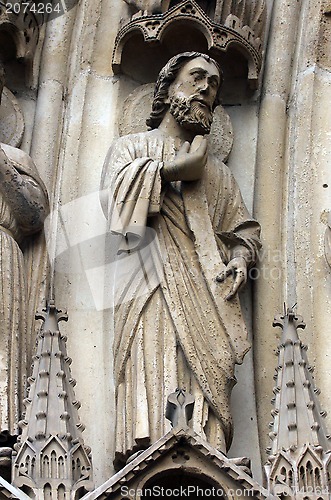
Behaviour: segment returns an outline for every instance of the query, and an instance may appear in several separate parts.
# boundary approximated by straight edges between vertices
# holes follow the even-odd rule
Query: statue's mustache
[[[193,94],[192,96],[186,97],[180,96],[176,96],[172,99],[172,103],[174,103],[178,105],[182,108],[183,107],[190,108],[191,104],[195,102],[197,102],[201,104],[207,108],[210,113],[214,112],[213,111],[212,106],[206,101],[198,94]]]
[[[190,96],[189,100],[188,98],[188,103],[190,104],[193,102],[198,102],[202,104],[203,106],[207,107],[207,109],[211,112],[213,111],[211,105],[207,102],[200,96],[198,95],[193,95],[195,96]]]

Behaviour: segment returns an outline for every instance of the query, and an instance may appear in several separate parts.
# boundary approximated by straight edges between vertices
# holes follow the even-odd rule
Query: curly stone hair
[[[208,62],[213,63],[217,68],[219,72],[221,80],[216,99],[215,98],[214,109],[220,102],[220,95],[219,97],[220,90],[223,80],[223,73],[218,63],[212,58],[205,54],[197,52],[185,52],[172,57],[162,69],[159,74],[155,87],[151,113],[149,117],[146,121],[147,126],[151,129],[157,128],[160,124],[169,106],[165,101],[168,96],[168,91],[170,86],[175,80],[181,68],[188,62],[193,59],[200,57],[204,58]]]

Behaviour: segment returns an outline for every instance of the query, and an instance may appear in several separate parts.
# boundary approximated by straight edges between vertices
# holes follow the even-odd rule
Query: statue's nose
[[[206,80],[200,83],[199,88],[200,92],[206,95],[207,94],[209,94],[209,90],[210,90],[208,81]]]

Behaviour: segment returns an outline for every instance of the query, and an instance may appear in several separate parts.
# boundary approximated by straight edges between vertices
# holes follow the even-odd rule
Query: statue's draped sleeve
[[[109,229],[112,233],[123,236],[118,252],[131,251],[138,247],[144,235],[148,217],[158,214],[161,206],[161,182],[160,170],[163,165],[163,161],[156,161],[147,156],[141,156],[143,149],[147,149],[142,143],[142,138],[137,134],[130,139],[130,136],[116,141],[110,149],[106,159],[102,181],[102,190],[105,190],[105,201],[103,208],[109,223]]]
[[[251,217],[246,207],[237,183],[229,169],[226,165],[222,164],[219,167],[222,172],[217,200],[215,200],[214,229],[217,243],[224,263],[227,264],[232,258],[242,256],[247,263],[248,268],[252,267],[256,262],[258,258],[258,252],[261,247],[260,236],[260,226],[258,222]]]
[[[110,149],[106,159],[103,172],[101,188],[104,192],[104,198],[103,208],[109,224],[109,230],[114,234],[123,236],[119,252],[131,251],[138,247],[144,235],[148,217],[156,215],[160,212],[166,189],[162,189],[162,183],[160,172],[164,161],[152,159],[157,158],[164,159],[163,142],[156,134],[150,134],[147,139],[146,134],[135,134],[130,136],[126,136],[115,141]],[[259,249],[261,245],[259,240],[260,226],[250,215],[243,200],[238,186],[232,174],[226,165],[216,162],[210,173],[211,180],[206,182],[206,195],[208,200],[210,216],[213,224],[213,229],[221,256],[224,263],[228,263],[234,257],[243,256],[249,268],[256,262]],[[196,183],[189,183],[195,188]]]

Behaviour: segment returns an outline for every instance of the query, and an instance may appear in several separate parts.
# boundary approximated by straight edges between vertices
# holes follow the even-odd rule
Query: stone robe
[[[215,279],[233,256],[243,256],[250,265],[255,262],[259,245],[259,224],[250,217],[233,176],[226,165],[210,155],[201,181],[166,183],[161,180],[160,171],[164,162],[172,160],[180,146],[176,140],[156,129],[148,132],[126,136],[115,141],[108,154],[104,167],[102,182],[104,209],[109,221],[109,230],[118,237],[118,258],[114,289],[114,365],[117,407],[116,412],[116,460],[118,465],[134,451],[156,441],[170,428],[164,416],[167,396],[178,387],[184,388],[195,395],[193,427],[216,447],[224,451],[230,446],[232,435],[232,423],[229,405],[231,390],[235,382],[234,363],[241,363],[249,345],[238,298],[228,301],[223,300],[232,284],[231,277],[224,283],[217,283]]]
[[[27,285],[25,277],[24,261],[21,246],[26,236],[36,232],[41,229],[43,221],[48,209],[48,200],[45,188],[30,157],[22,151],[7,145],[0,144],[7,156],[26,183],[30,185],[35,196],[29,223],[22,223],[22,218],[17,216],[6,196],[0,191],[0,278],[1,282],[0,295],[0,312],[1,316],[0,329],[0,419],[1,431],[7,431],[12,435],[18,434],[18,423],[21,418],[24,408],[22,403],[26,393],[27,378],[30,373],[30,358],[27,347],[31,342],[27,337],[28,333],[27,328]],[[25,214],[23,218],[27,220],[30,217]]]

